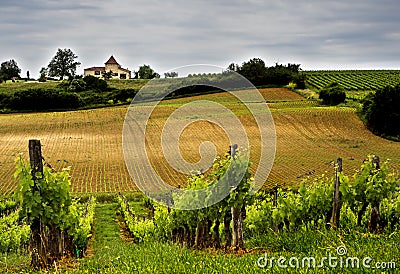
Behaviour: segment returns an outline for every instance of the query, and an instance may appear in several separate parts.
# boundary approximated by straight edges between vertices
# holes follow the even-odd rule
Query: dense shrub
[[[254,58],[246,62],[245,62],[240,66],[233,64],[229,65],[228,70],[233,70],[245,77],[256,86],[263,85],[274,85],[283,86],[289,84],[289,82],[295,82],[298,88],[305,88],[305,75],[301,71],[299,64],[290,64],[284,65],[276,63],[275,66],[267,67],[266,66],[264,61],[258,58]]]
[[[108,90],[108,86],[106,81],[104,80],[91,75],[88,75],[82,78],[82,76],[73,76],[68,78],[70,79],[62,81],[58,86],[60,88],[64,90],[65,91],[75,92],[92,91],[103,92]]]
[[[181,88],[174,90],[175,91],[168,96],[169,97],[176,97],[192,95],[196,94],[207,93],[213,91],[218,91],[216,90],[223,91],[219,89],[212,86],[200,85],[191,85],[193,86],[189,86]]]
[[[9,95],[4,93],[0,93],[0,108],[4,108],[8,106],[10,98],[10,96]]]
[[[67,109],[72,109],[77,108],[81,106],[81,100],[79,96],[75,93],[59,91],[60,90],[49,90],[38,88],[34,89],[30,89],[16,92],[12,95],[8,104],[8,108],[15,110],[31,110],[35,111],[42,110]]]
[[[396,137],[400,137],[400,83],[394,87],[388,86],[366,96],[366,97],[363,101],[363,105],[361,110],[361,114],[368,127],[375,133],[377,134]]]
[[[108,99],[109,101],[108,97],[103,94],[100,94],[92,92],[88,94],[87,94],[84,96],[82,96],[82,102],[83,106],[88,107],[89,107],[97,105],[102,105],[107,104]]]
[[[82,79],[73,79],[70,83],[67,89],[68,91],[73,92],[80,92],[85,90],[86,88],[86,82]]]
[[[323,103],[329,105],[337,105],[345,101],[346,97],[346,94],[342,86],[341,86],[337,83],[333,82],[333,83],[327,85],[327,86],[320,90],[319,97],[321,100],[322,98]]]
[[[135,97],[136,93],[137,92],[133,89],[131,88],[129,89],[118,89],[114,91],[113,91],[111,100],[124,102],[128,100],[128,99],[132,99]]]
[[[106,91],[108,87],[107,82],[104,80],[91,75],[88,75],[84,77],[83,80],[86,84],[86,89],[89,90]]]

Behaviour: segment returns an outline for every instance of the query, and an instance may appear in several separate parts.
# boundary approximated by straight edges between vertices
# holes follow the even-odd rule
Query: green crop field
[[[320,89],[332,82],[336,82],[343,86],[345,90],[350,91],[370,91],[379,89],[388,85],[392,85],[393,86],[400,83],[400,70],[332,70],[326,71],[320,70],[322,71],[305,71],[307,78],[307,84],[313,88]]]
[[[9,81],[5,83],[0,83],[0,93],[10,93],[19,91],[24,90],[36,88],[51,89],[56,88],[60,81],[49,81],[45,82],[29,81],[23,81],[13,82]]]
[[[38,88],[49,89],[53,89],[57,87],[62,81],[48,81],[44,82],[30,81],[20,81],[14,82],[8,81],[0,84],[0,93],[16,92],[17,91]],[[108,80],[107,82],[110,88],[125,89],[129,89],[127,88],[133,89],[137,91],[146,84],[150,80],[142,79],[134,79],[130,80]]]

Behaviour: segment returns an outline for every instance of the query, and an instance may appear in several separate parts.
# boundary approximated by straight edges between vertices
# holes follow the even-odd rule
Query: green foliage
[[[160,205],[156,205],[155,208],[154,214],[155,234],[157,239],[161,241],[165,241],[169,239],[170,239],[173,226],[172,219],[169,213],[168,208]]]
[[[0,200],[0,217],[6,215],[7,215],[11,212],[15,210],[18,206],[18,202],[12,199],[6,199],[4,200]]]
[[[21,70],[18,66],[15,60],[11,59],[13,60],[6,61],[0,64],[0,79],[5,80],[9,80],[15,77],[15,78],[19,78],[20,76]]]
[[[311,182],[307,185],[303,182],[297,191],[278,189],[277,198],[277,207],[273,206],[271,194],[258,195],[254,203],[247,207],[246,232],[252,236],[262,235],[276,229],[280,230],[284,227],[289,231],[295,231],[301,229],[323,229],[330,221],[333,202],[333,179],[323,176]],[[382,221],[380,229],[387,227],[390,231],[400,226],[400,210],[399,179],[394,174],[389,172],[387,161],[377,168],[372,155],[362,165],[360,171],[356,172],[351,180],[339,172],[341,197],[342,205],[340,217],[340,227],[346,231],[358,230],[359,217],[363,223],[369,216],[369,212],[361,209],[367,205],[381,205],[381,215]],[[360,231],[366,231],[364,226]]]
[[[342,176],[340,190],[343,196],[343,200],[347,202],[352,210],[356,213],[360,212],[361,209],[364,204],[368,204],[372,205],[379,204],[385,199],[392,199],[394,193],[398,190],[399,182],[393,173],[390,173],[388,167],[388,161],[384,162],[378,169],[374,160],[374,155],[369,155],[367,160],[362,165],[360,171],[356,172],[351,182],[346,176]]]
[[[130,232],[134,239],[138,242],[142,242],[147,241],[154,238],[156,233],[155,228],[155,223],[150,219],[141,218],[140,220],[138,215],[133,214],[127,201],[125,197],[118,196],[117,199],[120,209],[123,216],[126,224]]]
[[[108,80],[112,78],[113,74],[113,73],[110,69],[108,72],[104,71],[102,73],[102,77],[106,80]]]
[[[381,201],[380,208],[380,212],[383,218],[383,223],[388,226],[391,230],[395,231],[400,229],[400,193],[398,192],[393,195],[392,199],[386,198]]]
[[[305,75],[300,72],[300,64],[290,64],[290,63],[286,66],[276,63],[275,66],[269,67],[266,72],[266,76],[265,81],[266,83],[279,85],[281,86],[286,85],[291,82],[294,82],[298,88],[303,89],[305,88]]]
[[[360,227],[357,226],[358,217],[356,212],[350,207],[350,203],[346,200],[342,199],[346,202],[342,205],[340,212],[340,229],[348,233],[353,233],[357,231],[363,232],[367,230],[364,230]]]
[[[82,79],[78,79],[74,78],[70,83],[68,87],[68,91],[73,92],[80,92],[85,90],[86,88],[86,82]]]
[[[61,231],[65,231],[68,235],[73,237],[73,243],[77,249],[82,250],[86,248],[90,234],[94,216],[95,198],[90,198],[83,211],[79,209],[78,202],[73,200],[70,195],[70,183],[69,168],[65,168],[60,172],[55,172],[51,169],[45,166],[43,170],[43,176],[40,174],[34,174],[39,177],[34,181],[32,176],[30,167],[28,162],[23,161],[21,156],[15,159],[17,168],[14,177],[19,179],[18,191],[17,193],[20,203],[20,215],[25,218],[29,224],[39,221],[46,226],[57,226]]]
[[[251,82],[255,85],[260,85],[264,83],[264,79],[266,75],[266,69],[265,62],[259,58],[254,58],[252,59],[251,59],[247,62],[243,62],[243,64],[239,67],[237,72],[248,79]]]
[[[290,82],[286,87],[291,90],[294,91],[296,89],[297,85],[295,82]]]
[[[81,76],[72,77],[71,76],[69,80],[65,80],[61,82],[58,86],[66,91],[75,92],[81,92],[85,91],[90,92],[104,92],[108,90],[108,85],[106,81],[97,77],[90,75],[86,75],[86,76],[82,78]]]
[[[346,97],[346,94],[343,88],[337,83],[334,82],[329,84],[323,88],[319,91],[319,98],[323,100],[323,104],[332,105],[337,105],[345,101]]]
[[[137,92],[133,89],[119,89],[114,91],[111,97],[113,98],[112,100],[123,102],[128,101],[128,103],[135,97],[136,93]]]
[[[160,78],[160,75],[153,70],[149,65],[145,65],[145,64],[141,66],[140,65],[138,72],[138,77],[141,79],[147,79]]]
[[[78,94],[70,92],[65,92],[57,90],[50,90],[38,88],[34,88],[36,89],[31,89],[19,91],[10,96],[7,103],[8,104],[4,107],[16,110],[28,110],[39,111],[44,110],[67,109],[76,109],[82,105],[82,100]]]
[[[69,190],[70,183],[69,176],[69,168],[65,168],[60,172],[54,172],[47,167],[44,168],[43,173],[43,177],[40,178],[34,183],[30,170],[29,163],[23,161],[20,155],[16,160],[17,169],[14,175],[14,177],[19,179],[18,191],[18,195],[21,205],[21,211],[22,215],[27,217],[28,222],[40,219],[46,224],[60,225],[66,220],[69,213],[69,208],[72,203]]]
[[[173,72],[168,72],[164,73],[164,77],[167,78],[173,78],[178,77],[178,72],[175,72],[171,71]]]
[[[21,248],[21,246],[27,243],[29,239],[30,233],[30,229],[28,225],[24,224],[20,225],[19,223],[20,219],[20,212],[17,210],[6,216],[0,217],[0,253],[14,252],[18,252]]]
[[[81,63],[74,60],[79,57],[78,56],[74,54],[72,50],[70,49],[61,49],[59,47],[55,55],[50,62],[48,66],[48,73],[50,77],[60,77],[60,79],[62,79],[66,76],[74,76],[76,71],[77,65],[78,67]]]
[[[256,194],[254,203],[246,207],[246,217],[244,221],[245,227],[245,232],[246,236],[252,237],[256,237],[270,232],[273,227],[273,220],[272,216],[273,208],[273,202],[272,198],[269,194],[265,194],[260,192]]]
[[[235,71],[247,78],[251,82],[256,86],[263,85],[274,85],[283,86],[288,84],[291,82],[295,83],[298,88],[305,88],[305,75],[300,72],[300,64],[290,64],[290,63],[286,66],[276,63],[275,66],[266,67],[265,62],[259,58],[253,58],[239,66],[233,63],[228,66],[228,71]]]
[[[87,248],[89,239],[92,235],[92,228],[94,220],[94,215],[96,204],[96,197],[91,196],[86,204],[85,209],[81,214],[77,209],[75,203],[75,207],[72,211],[70,208],[70,216],[72,213],[75,217],[71,218],[74,222],[66,227],[72,227],[74,228],[69,230],[71,235],[74,239],[74,244],[76,248],[82,252]],[[75,220],[78,219],[78,221]]]
[[[381,89],[373,93],[368,94],[363,101],[363,105],[361,111],[361,115],[365,121],[368,127],[374,132],[381,135],[397,137],[400,136],[400,84],[393,87],[388,86]]]
[[[332,207],[333,187],[332,181],[324,176],[316,179],[307,186],[302,182],[297,192],[289,190],[285,191],[278,189],[277,207],[272,210],[272,218],[274,222],[278,227],[283,227],[285,224],[287,229],[297,229],[302,225],[308,226],[312,225],[317,228],[325,226],[327,217],[330,213]]]
[[[96,209],[96,225],[94,233],[97,236],[92,239],[93,255],[61,266],[57,263],[57,270],[49,269],[43,272],[112,273],[234,273],[256,273],[260,272],[283,273],[330,273],[336,271],[328,269],[323,270],[305,269],[279,268],[276,259],[273,267],[269,270],[269,265],[261,270],[257,265],[257,260],[267,254],[267,258],[292,257],[303,258],[304,256],[316,258],[317,264],[325,257],[325,269],[328,265],[326,259],[329,255],[336,256],[337,247],[345,246],[348,252],[345,256],[363,258],[372,258],[371,268],[376,261],[387,262],[397,261],[398,247],[400,236],[399,232],[378,234],[362,233],[355,230],[344,231],[326,230],[300,230],[293,232],[284,231],[277,233],[270,232],[254,237],[248,238],[247,244],[248,252],[244,254],[239,254],[209,250],[205,252],[191,249],[174,244],[159,242],[154,239],[150,239],[142,243],[132,244],[121,237],[121,228],[115,220],[115,210],[117,206],[114,202],[99,205]],[[31,273],[29,266],[30,261],[25,254],[17,255],[8,253],[0,256],[0,272]],[[369,273],[372,269],[362,268],[348,268],[342,267],[339,273]],[[387,269],[386,272],[395,273],[397,270]],[[343,209],[341,216],[347,215]],[[165,215],[169,215],[166,210]]]
[[[46,80],[48,73],[48,69],[46,67],[42,67],[39,73],[40,73],[40,76],[38,80],[40,82],[46,82]]]
[[[153,226],[148,223],[139,224],[143,227],[147,227],[156,238],[162,241],[168,240],[175,242],[184,243],[188,246],[195,244],[200,248],[211,245],[210,237],[214,239],[213,245],[218,242],[218,236],[216,231],[223,231],[222,224],[225,216],[230,216],[232,208],[242,209],[250,202],[251,197],[248,193],[251,185],[252,179],[248,170],[250,163],[247,161],[246,152],[240,151],[232,158],[228,153],[222,158],[217,158],[208,175],[201,174],[190,177],[187,183],[186,190],[193,190],[208,189],[208,191],[199,192],[197,191],[186,191],[181,196],[173,195],[173,202],[175,206],[183,208],[199,208],[194,210],[169,209],[160,205],[152,205],[151,207],[154,212]],[[205,208],[200,208],[198,202],[208,202],[210,206]],[[215,195],[225,195],[224,199],[216,203],[215,199]],[[137,226],[132,228],[134,231],[138,230]]]
[[[304,71],[304,73],[307,77],[307,84],[313,88],[321,89],[332,82],[337,82],[348,91],[360,91],[361,96],[353,97],[353,99],[359,99],[365,91],[374,91],[385,87],[386,86],[396,86],[400,81],[400,70],[329,70],[331,71],[324,70],[319,71]]]

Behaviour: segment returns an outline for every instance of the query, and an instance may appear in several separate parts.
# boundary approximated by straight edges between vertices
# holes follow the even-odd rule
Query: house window
[[[118,76],[118,73],[113,73],[113,76]]]
[[[100,71],[95,71],[95,75],[100,75]]]
[[[120,79],[126,79],[126,74],[120,74]]]

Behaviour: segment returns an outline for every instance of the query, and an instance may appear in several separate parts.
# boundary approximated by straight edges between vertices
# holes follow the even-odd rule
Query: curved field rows
[[[400,70],[355,70],[351,71],[345,70],[340,71],[305,71],[307,78],[307,83],[312,86],[316,88],[320,89],[332,82],[336,82],[343,86],[346,90],[351,91],[365,91],[376,90],[384,87],[388,85],[392,86],[397,85],[400,81]]]
[[[1,189],[3,193],[11,192],[17,183],[13,180],[14,166],[14,160],[19,153],[23,153],[24,158],[28,160],[28,139],[41,139],[44,159],[56,169],[71,166],[72,182],[72,191],[79,192],[132,190],[135,188],[125,168],[121,147],[121,138],[122,126],[125,115],[127,109],[118,107],[83,111],[26,114],[0,115],[0,171]]]
[[[399,168],[400,158],[400,144],[383,139],[374,135],[367,130],[359,119],[354,110],[349,108],[311,108],[307,109],[274,110],[274,116],[278,140],[276,159],[272,174],[268,183],[295,182],[302,179],[319,175],[323,173],[332,174],[333,170],[332,162],[338,157],[343,157],[344,172],[348,175],[352,175],[355,169],[359,168],[363,160],[369,154],[378,154],[382,160],[390,158],[395,168]]]
[[[72,191],[81,192],[131,191],[136,189],[125,167],[122,150],[122,129],[127,107],[108,108],[82,111],[65,112],[0,115],[0,193],[9,193],[15,189],[16,183],[13,178],[15,157],[21,152],[27,160],[28,139],[41,139],[44,158],[56,169],[71,165]],[[289,186],[298,183],[305,178],[319,175],[325,172],[333,174],[332,162],[338,157],[343,157],[345,174],[351,175],[368,153],[375,153],[383,159],[390,158],[394,167],[398,169],[400,165],[400,144],[382,139],[369,132],[358,118],[353,108],[321,107],[314,101],[305,101],[296,94],[286,89],[262,89],[261,93],[267,101],[275,101],[269,104],[274,119],[277,135],[277,149],[273,169],[266,183],[266,187],[276,184]],[[231,109],[237,116],[245,127],[251,146],[252,171],[256,170],[260,155],[260,134],[253,118],[245,106],[238,103],[235,97],[227,93],[220,93],[164,101],[156,109],[147,125],[146,139],[148,156],[157,173],[172,185],[184,185],[187,175],[178,172],[172,168],[164,158],[160,140],[163,127],[167,118],[176,109],[189,101],[198,99],[216,101]],[[196,121],[197,115],[193,114],[193,123],[184,129],[179,139],[179,148],[184,159],[193,164],[200,160],[199,147],[202,142],[209,141],[214,144],[219,155],[227,151],[229,144],[228,138],[224,130],[214,123],[206,121]],[[145,176],[149,171],[140,166],[135,166],[136,171]],[[284,102],[280,102],[276,97],[278,93]],[[175,148],[168,146],[167,151]]]

